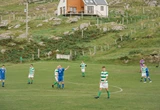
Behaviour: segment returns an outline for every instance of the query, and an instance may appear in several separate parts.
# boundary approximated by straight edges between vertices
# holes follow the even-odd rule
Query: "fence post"
[[[3,19],[1,15],[0,17],[0,21],[4,20]]]
[[[90,48],[89,51],[90,56],[92,53]]]
[[[96,46],[94,46],[94,54],[96,54]]]
[[[103,52],[103,47],[101,45],[101,52]]]
[[[109,50],[110,49],[110,45],[108,44],[107,43],[108,49]]]
[[[82,39],[84,36],[84,30],[82,28]]]
[[[84,57],[85,53],[84,55],[84,50],[82,50],[82,54]]]
[[[70,50],[70,61],[72,58],[72,50]]]
[[[32,54],[32,60],[34,60],[34,54]]]
[[[15,14],[13,14],[13,20],[15,20]]]
[[[117,44],[117,40],[115,40],[115,44]]]
[[[77,55],[76,50],[74,54],[75,54],[75,57]]]
[[[121,41],[123,41],[123,37],[124,36],[120,35]]]
[[[145,10],[143,6],[143,14],[145,14]]]
[[[40,49],[38,49],[38,58],[40,58]]]

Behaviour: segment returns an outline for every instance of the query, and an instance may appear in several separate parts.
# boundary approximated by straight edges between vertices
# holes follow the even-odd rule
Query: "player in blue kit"
[[[62,90],[64,87],[64,71],[68,69],[69,67],[69,65],[66,69],[64,68],[60,65],[58,67],[58,88],[61,88],[61,84],[62,86]]]
[[[148,66],[147,68],[147,65],[145,65],[146,67],[146,77],[149,81],[150,84],[152,81],[150,78]]]
[[[0,69],[0,83],[2,80],[2,87],[4,87],[5,79],[6,69],[4,65],[2,65],[2,67]]]

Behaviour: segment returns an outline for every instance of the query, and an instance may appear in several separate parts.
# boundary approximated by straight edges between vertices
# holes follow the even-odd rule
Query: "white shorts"
[[[146,73],[142,73],[142,77],[146,77]]]
[[[100,88],[108,88],[108,83],[104,82],[101,82],[100,84]]]
[[[55,79],[58,83],[58,78],[56,77],[55,78]]]
[[[85,72],[85,69],[81,69],[81,72]]]
[[[34,78],[34,74],[30,74],[29,73],[28,78]]]

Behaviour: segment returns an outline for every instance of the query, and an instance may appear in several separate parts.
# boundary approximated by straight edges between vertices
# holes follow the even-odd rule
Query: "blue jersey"
[[[146,76],[149,77],[149,70],[150,69],[146,68]]]
[[[6,69],[4,68],[0,68],[0,79],[2,80],[6,79],[5,78]]]
[[[65,69],[63,68],[59,68],[58,71],[58,77],[63,77],[64,75],[64,73]]]

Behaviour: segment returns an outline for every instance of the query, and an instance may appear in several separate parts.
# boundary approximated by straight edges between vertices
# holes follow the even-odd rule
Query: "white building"
[[[103,17],[108,17],[108,2],[107,4],[106,0],[60,0],[57,10],[57,14],[59,15],[74,14],[81,14],[83,13],[85,15],[97,15]]]

